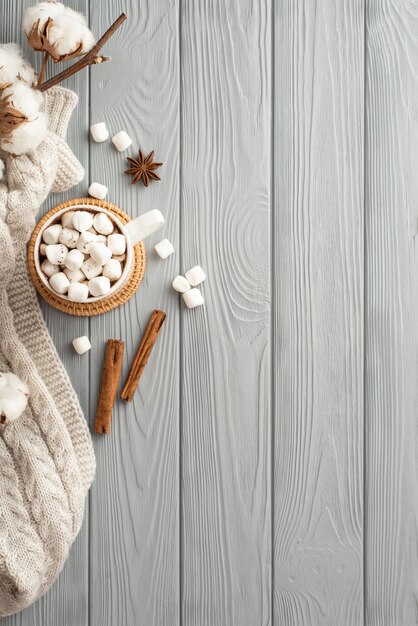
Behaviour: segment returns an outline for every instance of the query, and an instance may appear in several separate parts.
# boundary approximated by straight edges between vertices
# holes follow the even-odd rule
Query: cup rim
[[[126,262],[121,276],[112,286],[109,292],[103,296],[90,297],[86,300],[81,302],[77,302],[77,304],[87,304],[100,301],[106,298],[113,296],[123,285],[131,272],[133,256],[133,246],[128,232],[125,226],[118,217],[106,208],[93,205],[80,203],[65,207],[52,215],[43,225],[36,238],[34,245],[34,258],[35,268],[38,275],[43,284],[52,294],[69,302],[76,302],[69,298],[66,294],[60,294],[53,290],[49,283],[48,279],[41,268],[39,249],[42,242],[42,236],[44,231],[52,224],[60,220],[61,216],[67,212],[82,209],[94,213],[102,212],[106,214],[116,225],[120,231],[125,237],[127,242],[126,251]]]

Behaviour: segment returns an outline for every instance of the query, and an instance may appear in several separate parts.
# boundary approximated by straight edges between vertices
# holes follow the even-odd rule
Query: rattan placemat
[[[65,313],[78,316],[93,316],[108,312],[126,303],[134,294],[137,290],[145,273],[146,261],[145,249],[142,242],[134,246],[134,260],[132,273],[126,282],[116,292],[101,300],[90,302],[72,302],[65,299],[47,289],[38,274],[35,265],[34,250],[37,237],[47,220],[63,209],[84,205],[103,208],[114,214],[124,225],[132,219],[118,207],[108,202],[89,198],[80,198],[62,203],[49,211],[44,215],[35,228],[28,244],[28,270],[31,278],[37,290],[46,302],[55,308]]]

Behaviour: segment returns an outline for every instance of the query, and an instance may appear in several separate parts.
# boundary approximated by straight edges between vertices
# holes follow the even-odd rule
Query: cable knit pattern
[[[61,570],[82,521],[86,494],[94,476],[95,464],[90,435],[75,393],[48,334],[26,267],[26,244],[31,234],[39,207],[51,190],[62,191],[68,189],[84,177],[84,171],[65,141],[66,128],[78,97],[68,90],[58,87],[47,91],[44,106],[50,120],[48,136],[34,153],[14,158],[7,157],[5,178],[0,184],[0,370],[11,370],[28,384],[30,391],[29,406],[18,420],[0,430],[0,617],[16,612],[29,605],[49,588]]]

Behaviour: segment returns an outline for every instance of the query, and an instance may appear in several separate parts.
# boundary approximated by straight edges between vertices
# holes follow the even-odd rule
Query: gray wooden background
[[[97,36],[124,10],[129,20],[105,48],[114,60],[67,82],[81,96],[68,138],[87,170],[87,180],[65,197],[85,195],[89,180],[107,183],[110,199],[134,216],[155,207],[168,219],[164,233],[175,245],[176,254],[163,263],[151,251],[161,232],[146,244],[149,252],[146,278],[136,297],[117,312],[89,320],[73,319],[43,306],[47,323],[90,421],[94,416],[105,340],[112,337],[126,340],[125,374],[152,308],[161,307],[169,314],[166,327],[145,373],[134,406],[117,403],[111,437],[94,436],[98,472],[88,500],[85,523],[61,577],[50,593],[33,607],[0,623],[5,626],[408,626],[418,624],[418,486],[417,482],[418,282],[418,0],[72,0],[66,3],[86,13]],[[112,134],[125,128],[144,151],[153,149],[164,164],[161,183],[132,187],[124,174],[124,154],[88,141],[89,123],[105,120]],[[169,287],[173,276],[198,262],[206,269],[205,308],[188,312]],[[2,0],[1,40],[21,40],[20,17],[32,0]],[[81,359],[72,354],[71,338],[88,333],[94,349]],[[48,207],[62,199],[50,197]]]

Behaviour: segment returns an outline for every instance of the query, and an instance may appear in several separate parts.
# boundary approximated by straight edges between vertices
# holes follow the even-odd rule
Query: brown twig
[[[166,318],[166,313],[160,310],[154,310],[151,316],[139,346],[126,382],[121,394],[121,399],[131,402],[132,401],[140,379],[152,350],[158,337],[159,332]]]
[[[41,92],[45,92],[47,90],[63,81],[89,65],[98,63],[98,54],[102,47],[126,19],[126,15],[122,13],[119,17],[104,34],[90,51],[81,59],[44,83],[43,83],[37,87]],[[107,57],[101,57],[101,61],[109,60]]]
[[[110,429],[112,417],[112,410],[116,397],[122,368],[122,364],[124,349],[124,341],[110,339],[107,343],[103,367],[99,398],[95,420],[95,432],[103,434],[110,434]]]
[[[39,75],[38,80],[37,86],[39,87],[43,82],[48,61],[50,56],[49,52],[45,52]]]

